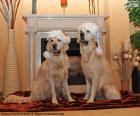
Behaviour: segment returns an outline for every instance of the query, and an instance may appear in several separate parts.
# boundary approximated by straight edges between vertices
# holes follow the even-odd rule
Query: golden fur
[[[70,94],[67,81],[68,75],[68,58],[66,52],[66,51],[68,48],[68,44],[62,42],[56,38],[52,38],[48,40],[47,49],[51,57],[52,58],[47,58],[42,64],[40,70],[38,74],[38,77],[35,81],[31,87],[31,95],[28,97],[21,97],[13,95],[9,95],[5,100],[4,102],[7,103],[21,103],[25,102],[38,101],[43,100],[47,98],[52,98],[52,103],[57,104],[58,104],[57,97],[59,97],[59,95],[62,95],[68,99],[68,101],[73,101],[73,100]],[[55,54],[53,53],[54,51],[53,47],[54,43],[56,46],[55,50],[59,50],[60,52],[59,54]]]
[[[79,41],[81,41],[79,35],[78,42],[80,43],[81,55],[81,61],[82,69],[86,79],[87,89],[86,94],[84,98],[85,99],[89,101],[86,101],[90,103],[94,102],[95,97],[98,98],[104,98],[102,97],[109,99],[119,99],[121,98],[119,90],[120,90],[120,79],[116,72],[113,69],[109,64],[103,55],[100,55],[95,52],[95,50],[97,47],[97,43],[94,38],[87,40],[85,41],[88,41],[88,45],[81,44],[83,43]]]

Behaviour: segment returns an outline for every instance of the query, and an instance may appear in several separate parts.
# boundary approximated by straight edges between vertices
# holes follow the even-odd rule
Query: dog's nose
[[[52,44],[53,50],[57,50],[57,44],[53,44],[53,46]]]
[[[81,30],[80,35],[81,40],[84,40],[84,31],[83,33]]]

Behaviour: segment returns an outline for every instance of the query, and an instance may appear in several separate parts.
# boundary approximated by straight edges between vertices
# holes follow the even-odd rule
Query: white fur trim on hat
[[[47,39],[50,39],[54,37],[59,39],[64,43],[70,43],[70,38],[65,34],[61,31],[57,30],[59,31],[53,31],[47,32]]]
[[[44,58],[47,59],[51,57],[50,53],[47,51],[46,50],[43,54]]]
[[[95,51],[98,56],[102,56],[103,54],[103,50],[99,47],[98,46],[95,50]]]

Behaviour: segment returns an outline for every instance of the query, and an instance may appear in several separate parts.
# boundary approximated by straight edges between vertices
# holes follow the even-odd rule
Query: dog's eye
[[[90,31],[88,30],[85,32],[90,33]]]
[[[62,40],[58,39],[59,42],[62,42],[60,41]]]
[[[53,42],[53,40],[50,41]]]

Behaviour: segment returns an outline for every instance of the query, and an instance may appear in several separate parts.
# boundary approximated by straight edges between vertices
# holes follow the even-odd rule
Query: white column
[[[29,37],[29,51],[28,49],[29,53],[28,51],[29,61],[29,85],[30,85],[34,82],[35,78],[35,33],[34,32],[30,32],[28,33]]]

